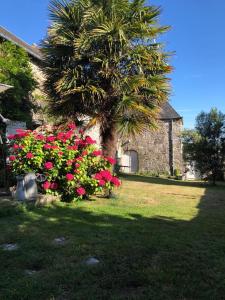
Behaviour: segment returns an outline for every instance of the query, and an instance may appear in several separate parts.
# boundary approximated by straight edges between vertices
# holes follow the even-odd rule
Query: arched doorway
[[[138,154],[137,151],[133,150],[128,150],[127,152],[126,150],[122,157],[122,166],[123,166],[122,170],[127,173],[137,173],[139,168],[138,158]]]

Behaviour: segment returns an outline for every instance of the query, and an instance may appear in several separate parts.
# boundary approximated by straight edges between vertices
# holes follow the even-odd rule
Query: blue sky
[[[165,43],[167,49],[176,52],[171,61],[175,69],[171,77],[173,90],[170,100],[175,109],[184,117],[184,127],[193,127],[196,115],[202,110],[209,111],[211,107],[217,107],[225,113],[225,36],[224,32],[225,24],[225,0],[153,0],[149,3],[162,6],[163,11],[160,20],[161,24],[166,25],[171,25],[172,29],[168,33],[164,35],[162,39]],[[0,25],[6,28],[24,40],[29,43],[38,43],[45,34],[48,23],[48,0],[1,0]]]

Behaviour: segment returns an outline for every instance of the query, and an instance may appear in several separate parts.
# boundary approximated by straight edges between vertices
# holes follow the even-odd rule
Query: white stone
[[[91,266],[99,264],[100,262],[97,258],[93,257],[89,257],[91,258],[88,258],[85,262],[86,265]]]
[[[25,274],[32,276],[33,275],[37,273],[37,271],[35,270],[25,270]]]
[[[9,243],[10,244],[5,244],[1,245],[2,249],[6,251],[10,251],[17,250],[18,249],[18,245],[17,244]]]
[[[60,245],[64,245],[66,240],[65,237],[59,237],[54,239],[54,243]]]

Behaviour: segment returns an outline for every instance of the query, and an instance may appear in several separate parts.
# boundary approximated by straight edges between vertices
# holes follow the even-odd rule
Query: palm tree
[[[45,88],[51,99],[51,110],[54,115],[74,119],[85,115],[90,117],[90,125],[100,124],[100,132],[104,154],[114,156],[115,154],[118,134],[134,134],[142,132],[147,128],[154,127],[159,109],[168,98],[169,88],[167,73],[171,72],[171,67],[167,64],[169,54],[164,52],[161,44],[154,42],[158,36],[168,30],[168,27],[163,27],[158,25],[159,8],[152,6],[144,6],[144,0],[73,0],[69,1],[63,0],[51,0],[50,5],[50,18],[52,22],[48,30],[48,36],[43,43],[44,63],[43,67],[46,77]]]

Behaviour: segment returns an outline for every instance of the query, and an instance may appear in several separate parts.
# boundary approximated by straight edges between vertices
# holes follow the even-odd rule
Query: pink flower
[[[46,139],[47,142],[54,142],[56,138],[55,136],[48,136]]]
[[[15,135],[8,135],[7,138],[11,140],[11,139],[15,139]]]
[[[68,124],[68,128],[72,130],[76,129],[76,125],[72,122]]]
[[[73,160],[69,160],[66,162],[67,166],[71,166],[73,162]]]
[[[85,189],[83,187],[79,187],[79,189],[78,187],[76,191],[79,196],[85,195],[86,193]]]
[[[58,188],[58,183],[54,182],[52,182],[50,188],[53,190],[57,190]]]
[[[98,183],[100,187],[101,186],[104,186],[105,185],[105,181],[102,179],[100,179]]]
[[[94,150],[92,153],[93,156],[98,156],[102,155],[102,151],[100,150]]]
[[[30,152],[29,151],[26,155],[26,158],[30,159],[34,157],[34,155]]]
[[[53,145],[50,147],[54,150],[58,150],[60,148],[56,145]]]
[[[71,146],[68,146],[67,149],[70,150],[77,150],[79,148],[75,145]]]
[[[51,149],[53,147],[49,144],[45,144],[44,147],[43,145],[44,149],[48,150],[46,149]]]
[[[83,129],[80,129],[79,132],[81,135],[85,132],[84,131]]]
[[[26,130],[28,131],[21,129],[16,129],[17,135],[16,133],[16,137],[21,138],[27,136],[28,136],[30,131]]]
[[[69,138],[70,140],[73,134],[73,131],[71,130],[67,132],[64,134],[64,139],[68,140]]]
[[[10,156],[9,157],[10,162],[11,161],[15,161],[16,160],[16,156],[12,155]]]
[[[98,173],[102,176],[102,178],[108,181],[111,181],[112,177],[112,175],[110,171],[108,170],[103,170]]]
[[[17,144],[14,144],[13,147],[13,149],[19,149],[21,147]]]
[[[51,188],[51,182],[47,181],[43,183],[45,184],[41,185],[44,187],[42,188],[46,190]]]
[[[53,163],[51,162],[46,162],[44,165],[45,168],[50,170],[51,169],[53,168]]]
[[[117,186],[117,187],[121,185],[121,184],[120,180],[116,177],[112,177],[111,182],[112,183],[116,186]]]
[[[101,180],[102,179],[102,175],[98,173],[96,174],[95,174],[94,178],[98,180]]]
[[[61,132],[57,134],[57,138],[58,140],[62,140],[64,138],[64,134],[65,133]]]
[[[76,169],[75,168],[74,173],[79,174],[80,172],[81,171]]]
[[[86,136],[85,141],[87,144],[94,144],[97,142],[90,137],[91,136]]]
[[[111,157],[107,157],[105,158],[110,164],[114,165],[116,162],[116,160]]]
[[[40,134],[39,134],[34,137],[38,140],[44,140],[45,139],[44,135]]]
[[[82,156],[86,156],[88,154],[88,150],[87,152],[86,150],[82,152]]]
[[[76,160],[79,161],[83,161],[83,158],[81,157],[77,157]]]
[[[62,156],[63,154],[62,150],[61,152],[60,150],[58,153],[59,156]]]
[[[78,164],[77,162],[75,165],[76,168],[79,168],[80,166],[79,162]]]
[[[74,179],[74,175],[70,173],[66,174],[66,177],[67,181],[72,181]]]

